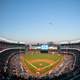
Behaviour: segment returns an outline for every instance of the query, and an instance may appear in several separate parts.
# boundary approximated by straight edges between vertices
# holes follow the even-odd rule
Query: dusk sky
[[[21,41],[58,41],[69,40],[80,39],[80,0],[0,0],[0,37],[5,37],[9,39]]]

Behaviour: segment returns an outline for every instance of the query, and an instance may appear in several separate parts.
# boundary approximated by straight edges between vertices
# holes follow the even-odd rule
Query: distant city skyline
[[[0,0],[0,37],[2,37],[13,40],[29,42],[42,42],[47,41],[45,42],[51,41],[55,42],[59,41],[72,40],[76,40],[80,39],[80,0]]]

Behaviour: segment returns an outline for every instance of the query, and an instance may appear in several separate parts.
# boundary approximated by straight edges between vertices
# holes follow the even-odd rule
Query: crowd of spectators
[[[28,79],[23,78],[25,77],[14,75],[12,75],[2,71],[0,73],[0,80],[58,80],[58,77],[54,76],[56,77],[50,77],[47,75],[43,77],[39,77],[29,76]]]

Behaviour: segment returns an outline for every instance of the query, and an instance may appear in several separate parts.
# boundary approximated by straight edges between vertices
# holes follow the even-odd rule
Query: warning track
[[[44,58],[41,57],[41,55],[36,55],[35,59],[32,55],[31,56],[29,55],[29,58],[28,55],[22,56],[20,57],[21,63],[25,70],[27,70],[31,74],[35,76],[41,76],[44,75],[50,72],[49,71],[51,71],[52,69],[54,69],[62,63],[63,56],[58,55],[53,57],[54,58],[54,57],[57,57],[57,56],[60,57],[57,59],[55,60],[50,59],[50,57],[52,58],[52,53],[51,56],[47,55],[49,58],[46,58],[44,54]],[[27,56],[26,58],[25,56]],[[35,56],[35,53],[34,56]],[[42,56],[43,56],[43,53]],[[27,58],[28,57],[28,58]],[[39,57],[39,58],[38,58]],[[41,59],[40,58],[41,58]]]

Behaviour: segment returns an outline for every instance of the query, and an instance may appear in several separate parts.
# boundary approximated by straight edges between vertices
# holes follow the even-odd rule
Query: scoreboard
[[[47,44],[43,44],[42,46],[41,44],[41,50],[48,50],[48,45]]]
[[[41,44],[41,52],[47,52],[48,54],[48,45],[47,44],[43,44],[42,46]]]

